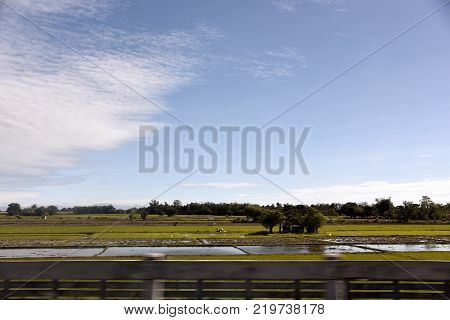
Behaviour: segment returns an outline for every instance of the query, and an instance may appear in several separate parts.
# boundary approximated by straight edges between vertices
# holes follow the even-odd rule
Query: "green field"
[[[51,216],[44,220],[37,217],[10,217],[4,214],[0,214],[0,247],[61,247],[158,246],[241,245],[265,245],[270,246],[316,244],[323,244],[328,240],[335,240],[344,243],[419,243],[423,242],[436,243],[450,243],[450,224],[427,224],[357,223],[351,220],[345,224],[329,223],[320,229],[318,234],[281,234],[276,232],[278,228],[274,228],[275,234],[270,234],[258,223],[245,223],[245,217],[229,216],[197,215],[179,215],[171,217],[155,215],[150,216],[145,220],[130,221],[126,214],[106,214],[76,215],[68,213]],[[225,232],[217,232],[221,228]]]
[[[149,215],[146,221],[138,220],[131,223],[135,224],[172,223],[176,222],[180,223],[204,223],[213,222],[230,223],[237,218],[246,218],[241,216],[228,216],[200,215],[179,215],[168,217],[169,216]],[[119,221],[122,223],[130,223],[128,214],[83,214],[61,213],[53,216],[47,216],[46,223],[64,223],[68,222],[85,223],[92,223],[104,221]],[[0,213],[0,224],[5,223],[42,223],[43,221],[39,216],[21,216],[20,219],[14,216],[9,216],[5,213]]]
[[[77,239],[84,238],[107,239],[167,239],[174,238],[178,239],[189,238],[231,238],[264,236],[269,237],[349,237],[406,236],[450,236],[450,225],[414,225],[410,224],[404,225],[396,224],[346,225],[327,225],[321,228],[319,234],[305,235],[279,234],[265,235],[263,226],[257,225],[222,225],[210,226],[204,225],[194,226],[184,225],[180,226],[164,225],[143,226],[123,225],[109,226],[87,225],[66,226],[60,225],[42,225],[22,225],[0,226],[0,239]],[[217,232],[217,228],[223,228],[225,232]]]

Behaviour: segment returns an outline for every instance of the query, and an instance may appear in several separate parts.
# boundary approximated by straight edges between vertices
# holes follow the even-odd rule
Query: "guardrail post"
[[[3,299],[7,299],[9,297],[9,293],[10,281],[7,279],[6,278],[3,282],[3,284],[2,297],[0,297],[3,301]]]
[[[445,293],[446,292],[445,294],[447,299],[450,299],[450,281],[446,281],[445,283],[446,285],[446,289]]]
[[[160,300],[164,299],[164,284],[161,280],[155,279],[147,279],[146,282],[143,293],[143,298],[149,300]],[[144,255],[146,261],[156,261],[165,260],[165,255],[163,254],[156,253],[152,254],[148,254]],[[151,275],[151,270],[149,272]]]
[[[330,300],[344,300],[348,299],[347,284],[345,280],[338,280],[338,271],[335,265],[329,265],[327,272],[337,278],[327,281],[326,286],[326,290],[325,299]],[[327,261],[336,261],[341,259],[340,255],[334,254],[332,255],[327,255],[326,258]]]

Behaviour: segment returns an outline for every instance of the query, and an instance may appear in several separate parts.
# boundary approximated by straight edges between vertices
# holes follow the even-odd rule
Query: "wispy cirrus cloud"
[[[90,17],[102,15],[110,12],[121,3],[117,0],[16,0],[14,1],[7,1],[7,4],[14,5],[14,8],[19,10],[26,14],[43,15],[42,17],[49,14],[60,14],[76,16],[90,16]],[[125,5],[127,1],[123,1]]]
[[[306,68],[306,57],[293,48],[283,47],[277,50],[268,50],[254,55],[250,55],[247,57],[242,57],[238,59],[235,59],[234,68],[241,72],[246,73],[255,79],[271,80],[283,77],[287,77],[295,75],[302,69]]]
[[[219,60],[238,71],[260,79],[273,79],[278,77],[289,76],[299,68],[305,67],[305,59],[293,49],[268,50],[260,54],[235,55],[228,60],[207,53],[210,43],[222,37],[221,31],[203,23],[197,23],[188,30],[175,30],[159,33],[129,29],[123,30],[114,28],[108,21],[108,16],[128,5],[130,1],[90,0],[2,0],[18,13],[0,4],[0,68],[2,72],[0,79],[0,135],[3,143],[0,155],[0,192],[47,185],[57,185],[81,182],[86,176],[72,177],[57,174],[59,170],[76,166],[81,152],[91,150],[110,150],[136,137],[138,124],[153,122],[162,111],[116,80],[123,82],[162,108],[168,110],[164,100],[167,96],[199,79],[206,66],[214,65]],[[50,35],[36,27],[33,22],[43,27]],[[67,48],[63,42],[74,49]]]
[[[191,83],[199,76],[202,60],[201,50],[220,35],[218,31],[203,24],[194,25],[191,30],[174,31],[157,34],[149,32],[126,32],[112,28],[95,18],[118,9],[118,2],[102,0],[53,0],[41,1],[19,0],[6,3],[26,16],[26,19],[0,4],[0,68],[2,72],[0,79],[0,135],[3,142],[0,157],[0,191],[13,187],[38,185],[42,176],[42,184],[47,184],[54,170],[70,167],[76,164],[80,152],[84,150],[105,150],[114,148],[136,136],[138,123],[153,122],[160,110],[115,79],[119,79],[164,109],[164,99],[167,95]],[[32,24],[27,19],[38,23],[53,35],[79,52],[82,56],[71,50]],[[92,24],[81,23],[67,24],[65,20],[67,16],[74,18],[92,19]]]
[[[273,3],[279,12],[293,12],[297,11],[297,6],[298,6],[300,1],[296,0],[275,0],[271,3]]]
[[[309,4],[327,5],[336,6],[335,10],[339,12],[348,12],[350,9],[342,7],[350,0],[273,0],[272,2],[279,12],[284,13],[292,13],[297,11],[302,5]]]

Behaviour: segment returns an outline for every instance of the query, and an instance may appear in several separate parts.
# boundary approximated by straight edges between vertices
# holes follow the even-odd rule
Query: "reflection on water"
[[[368,244],[366,245],[313,245],[291,246],[239,246],[235,247],[231,246],[217,247],[204,246],[192,247],[121,247],[99,248],[82,248],[78,249],[68,248],[34,248],[12,249],[0,249],[0,258],[33,258],[56,257],[87,257],[140,256],[151,253],[161,253],[169,255],[231,255],[254,254],[296,254],[319,253],[325,254],[338,253],[357,253],[387,251],[400,252],[415,251],[413,252],[426,251],[450,251],[450,244]]]
[[[67,248],[56,249],[58,248],[35,248],[31,249],[0,249],[0,258],[29,258],[52,257],[92,257],[99,254],[104,250],[101,248],[85,248],[81,249]]]
[[[140,256],[145,254],[154,253],[160,253],[170,255],[233,255],[246,254],[238,249],[234,247],[111,247],[98,256],[112,257],[110,256]]]
[[[237,247],[250,254],[296,254],[319,253],[325,254],[336,253],[366,252],[370,252],[373,250],[356,247],[343,245],[306,245],[304,246],[239,246]]]
[[[371,245],[365,245],[365,247],[373,249],[385,251],[404,252],[409,252],[432,251],[450,251],[450,244],[377,244]]]

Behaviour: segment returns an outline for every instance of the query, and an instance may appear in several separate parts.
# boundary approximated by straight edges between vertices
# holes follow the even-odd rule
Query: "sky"
[[[406,200],[418,201],[424,194],[441,203],[450,202],[450,104],[450,6],[446,0],[274,0],[218,1],[196,0],[183,1],[163,0],[135,1],[95,0],[0,0],[0,209],[10,203],[68,206],[99,204],[112,204],[119,207],[141,206],[153,199],[170,202],[177,199],[185,203],[192,201],[275,203],[373,202],[376,197],[391,197],[396,204]],[[227,161],[236,164],[243,160],[237,155],[228,161],[224,145],[218,147],[219,168],[212,173],[196,172],[180,173],[175,170],[150,172],[139,171],[139,126],[150,125],[160,130],[186,124],[193,127],[196,133],[204,126],[260,127],[270,121],[270,126],[285,130],[311,128],[301,151],[309,171],[250,174],[237,169],[228,174],[223,168]],[[316,93],[277,118],[285,110],[312,92]]]

